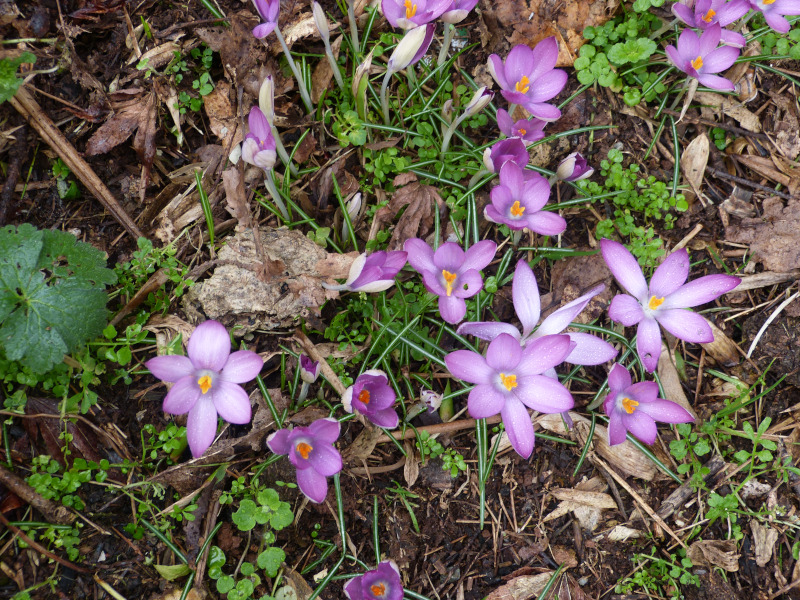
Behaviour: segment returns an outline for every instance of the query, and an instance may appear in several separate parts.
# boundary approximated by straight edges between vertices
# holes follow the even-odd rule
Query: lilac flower
[[[478,0],[451,0],[447,9],[440,17],[445,23],[456,24],[464,20],[472,9],[477,5]]]
[[[393,27],[399,27],[403,29],[412,29],[418,26],[425,25],[436,19],[449,8],[451,0],[381,0],[381,10],[386,18]]]
[[[387,72],[392,74],[402,70],[419,61],[426,53],[432,41],[435,27],[432,23],[412,30],[407,32],[396,46],[387,64]]]
[[[529,157],[525,144],[519,137],[507,138],[509,139],[500,140],[484,151],[483,162],[487,170],[493,173],[498,173],[506,162],[511,161],[517,164],[521,169],[528,165]]]
[[[790,24],[784,15],[800,15],[800,0],[749,0],[749,4],[752,9],[762,13],[768,25],[775,31],[784,34],[789,32]]]
[[[527,408],[546,413],[561,413],[574,407],[574,401],[570,393],[559,381],[543,374],[562,362],[571,353],[572,343],[567,335],[550,335],[534,340],[523,349],[518,339],[506,333],[501,333],[490,343],[485,358],[478,353],[466,350],[455,351],[445,356],[445,363],[453,376],[476,385],[468,395],[468,412],[474,418],[487,418],[500,412],[512,446],[524,459],[529,457],[534,447],[534,431]]]
[[[280,8],[280,0],[252,0],[260,16],[265,22],[255,27],[252,32],[254,37],[261,39],[267,36],[277,27]]]
[[[260,108],[254,106],[251,110],[248,118],[249,132],[246,136],[242,146],[242,160],[268,171],[273,168],[277,157],[275,140],[273,136],[269,122]]]
[[[562,181],[573,182],[585,179],[589,177],[594,173],[594,169],[590,166],[584,157],[579,152],[573,152],[561,161],[555,173],[555,178]]]
[[[428,291],[439,296],[438,307],[442,319],[451,324],[459,323],[467,313],[465,299],[476,295],[483,288],[483,281],[480,272],[494,259],[496,244],[492,241],[486,239],[470,247],[465,253],[457,243],[446,242],[435,251],[421,239],[413,238],[406,241],[404,247],[408,254],[409,264],[423,276],[424,285]]]
[[[318,378],[320,371],[320,364],[318,361],[314,361],[306,355],[302,354],[301,353],[299,362],[300,368],[300,377],[304,383],[313,384]]]
[[[625,441],[627,431],[644,443],[653,444],[657,434],[656,421],[667,423],[686,423],[695,421],[692,415],[682,407],[674,402],[658,398],[658,384],[654,382],[641,382],[632,385],[630,373],[621,365],[617,363],[610,370],[608,378],[609,392],[603,403],[603,408],[609,419],[609,445],[613,446]]]
[[[236,424],[247,424],[251,418],[251,407],[248,395],[240,385],[255,378],[263,367],[263,361],[259,355],[250,351],[230,352],[230,338],[224,326],[217,321],[209,320],[199,325],[189,339],[187,346],[187,356],[157,356],[144,364],[156,378],[174,383],[163,401],[163,411],[172,414],[183,414],[188,412],[187,431],[188,444],[194,457],[200,457],[213,441],[216,434],[218,415],[228,422]]]
[[[510,324],[494,322],[470,322],[462,324],[456,332],[462,335],[473,335],[481,339],[491,341],[501,334],[508,334],[520,341],[524,348],[535,339],[562,333],[592,299],[606,288],[601,284],[582,296],[563,306],[545,318],[538,327],[541,312],[538,286],[534,273],[525,260],[520,260],[517,264],[512,285],[513,306],[522,326],[522,332]],[[581,365],[596,365],[612,360],[618,352],[607,342],[593,335],[580,332],[569,332],[568,335],[574,347],[564,360],[569,363]]]
[[[556,96],[564,87],[568,77],[566,71],[554,69],[558,58],[558,44],[555,37],[549,37],[538,43],[534,49],[522,44],[514,47],[509,53],[504,64],[497,54],[493,54],[489,57],[488,68],[493,77],[498,84],[505,99],[511,103],[521,105],[535,117],[545,121],[554,121],[561,117],[560,109],[544,102]]]
[[[738,277],[720,274],[710,275],[685,283],[689,273],[689,259],[687,251],[683,249],[673,252],[655,271],[648,286],[637,260],[622,244],[604,238],[600,242],[604,259],[621,287],[632,295],[620,294],[614,297],[608,311],[609,318],[626,326],[638,324],[637,335],[637,352],[648,372],[653,372],[657,365],[661,347],[660,325],[675,337],[691,343],[708,343],[714,340],[712,329],[702,316],[686,309],[712,301],[735,288],[741,282]]]
[[[342,468],[342,459],[340,453],[333,445],[340,435],[340,423],[332,418],[325,418],[317,420],[307,427],[297,427],[293,429],[282,429],[275,432],[267,438],[267,445],[272,452],[283,455],[288,455],[290,462],[297,468],[297,483],[299,488],[312,502],[319,503],[323,502],[327,494],[328,485],[326,478],[340,472]]]
[[[514,162],[508,161],[501,168],[499,177],[500,183],[491,190],[491,204],[486,206],[484,215],[488,221],[507,225],[513,230],[521,230],[525,228],[541,235],[558,235],[566,229],[566,220],[556,213],[541,210],[550,198],[550,186],[546,179],[534,171],[528,175]]]
[[[429,413],[437,411],[441,406],[443,399],[443,395],[432,390],[426,389],[420,393],[421,400],[425,405]]]
[[[334,290],[372,293],[386,290],[394,284],[394,279],[407,262],[407,253],[403,251],[379,251],[368,256],[364,253],[357,257],[351,265],[347,281],[341,285],[329,285],[323,283],[323,287]]]
[[[696,0],[686,0],[686,2],[675,2],[672,6],[672,12],[680,20],[689,26],[696,29],[705,30],[717,23],[723,28],[737,20],[746,14],[750,8],[748,0]],[[721,39],[724,44],[740,48],[746,46],[746,41],[742,33],[722,28]]]
[[[377,426],[389,429],[395,429],[399,422],[398,414],[392,407],[397,396],[389,384],[387,374],[380,370],[368,370],[359,376],[353,385],[347,388],[342,397],[343,406],[346,412],[351,413],[356,411],[362,414],[371,422]]]
[[[349,600],[403,600],[403,589],[398,568],[395,561],[382,561],[375,570],[369,571],[362,575],[351,579],[344,587],[344,592]]]
[[[520,138],[526,146],[533,142],[537,141],[544,138],[544,134],[543,129],[547,123],[540,119],[533,117],[529,119],[521,119],[514,122],[512,118],[506,110],[502,109],[498,109],[497,114],[497,121],[499,129],[502,133],[510,138]]]
[[[700,35],[689,29],[684,29],[678,40],[677,47],[670,45],[666,47],[665,51],[670,62],[677,68],[689,76],[695,78],[703,85],[713,89],[729,91],[734,91],[734,84],[724,77],[712,74],[723,71],[730,67],[738,57],[740,53],[739,49],[729,46],[718,47],[722,34],[721,26],[717,23],[708,28]]]

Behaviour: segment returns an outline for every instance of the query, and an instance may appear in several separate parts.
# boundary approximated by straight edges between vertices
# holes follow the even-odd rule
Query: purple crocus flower
[[[445,363],[453,376],[476,385],[468,395],[468,412],[474,418],[486,418],[500,413],[511,444],[522,457],[529,458],[534,446],[534,432],[528,408],[545,413],[559,413],[570,410],[575,404],[569,391],[556,379],[546,376],[545,373],[561,363],[571,353],[572,343],[567,335],[549,335],[534,340],[523,349],[518,339],[506,333],[501,333],[490,343],[485,357],[475,352],[460,349],[445,356]]]
[[[677,47],[670,45],[666,47],[665,51],[670,62],[677,68],[689,76],[697,79],[700,83],[709,88],[726,91],[733,91],[735,87],[733,83],[724,77],[712,74],[726,70],[733,64],[740,54],[740,49],[730,46],[718,47],[722,34],[721,26],[717,23],[708,28],[700,35],[689,29],[684,29],[678,40]]]
[[[784,34],[789,32],[790,24],[784,15],[800,15],[800,0],[749,0],[749,4],[752,9],[762,13],[768,25],[775,31]]]
[[[252,32],[254,37],[261,39],[267,36],[277,27],[280,8],[280,0],[252,0],[260,16],[265,22],[255,27]]]
[[[562,181],[573,182],[585,179],[589,177],[594,173],[594,169],[590,166],[585,158],[579,152],[573,152],[563,159],[559,164],[555,173],[555,178]]]
[[[659,387],[656,382],[640,382],[632,385],[630,373],[621,365],[617,363],[610,370],[608,378],[609,392],[603,403],[603,408],[609,419],[609,445],[614,446],[625,441],[627,431],[644,443],[653,444],[657,434],[656,421],[667,423],[686,423],[695,421],[692,415],[682,407],[674,402],[658,398]]]
[[[372,293],[386,290],[394,284],[394,279],[407,262],[407,253],[403,251],[379,251],[368,256],[364,253],[358,256],[351,265],[347,281],[341,285],[331,285],[323,283],[323,287],[334,290]]]
[[[448,9],[451,0],[382,0],[381,9],[385,17],[393,27],[399,27],[403,29],[412,29],[418,26],[425,25],[436,19]]]
[[[393,388],[389,385],[386,373],[380,370],[368,370],[359,376],[353,385],[347,388],[342,397],[343,406],[346,412],[351,413],[356,411],[362,414],[371,422],[377,426],[387,429],[395,429],[400,421],[397,413],[392,407],[397,399]]]
[[[267,438],[267,445],[272,452],[283,455],[288,455],[290,462],[297,468],[297,483],[299,488],[312,502],[319,503],[323,502],[327,494],[328,485],[326,478],[340,472],[342,468],[342,459],[340,453],[333,445],[340,435],[340,423],[331,417],[317,420],[307,427],[297,427],[293,429],[282,429],[275,432]]]
[[[497,54],[493,54],[489,57],[488,68],[493,77],[501,88],[501,93],[508,102],[521,105],[533,116],[545,121],[556,121],[562,114],[556,106],[544,103],[559,94],[567,82],[567,72],[554,69],[558,58],[558,43],[555,37],[549,37],[538,43],[534,49],[522,44],[515,46],[509,53],[504,64]]]
[[[493,173],[498,173],[506,162],[511,161],[517,164],[521,169],[528,165],[529,157],[525,144],[520,137],[513,137],[507,139],[501,140],[495,143],[484,151],[483,160],[484,165],[487,170]]]
[[[637,353],[648,372],[653,372],[657,365],[661,347],[660,325],[675,337],[691,343],[711,343],[714,339],[712,329],[702,316],[686,309],[710,302],[735,288],[741,282],[738,277],[720,274],[708,275],[685,284],[689,273],[689,258],[686,249],[677,250],[667,257],[655,271],[648,285],[636,259],[622,244],[604,238],[600,242],[604,259],[617,281],[631,295],[619,294],[614,297],[608,311],[609,318],[626,326],[638,325],[637,334]]]
[[[541,235],[558,235],[566,229],[566,220],[556,213],[541,210],[550,198],[550,186],[547,180],[539,174],[533,171],[528,174],[514,162],[508,161],[502,166],[499,176],[500,183],[491,190],[491,204],[486,206],[483,214],[489,221],[506,225],[513,230],[521,230],[526,228]]]
[[[539,324],[541,312],[539,289],[534,273],[525,260],[520,260],[517,264],[512,285],[512,295],[515,312],[522,326],[522,332],[510,324],[497,322],[470,322],[462,324],[456,332],[462,335],[472,335],[484,340],[490,341],[502,334],[508,334],[518,340],[524,348],[535,339],[562,333],[588,304],[590,300],[604,290],[605,286],[601,284],[582,296],[568,303],[552,313]],[[583,365],[597,365],[612,360],[617,354],[617,350],[609,343],[591,334],[580,332],[569,332],[568,335],[574,347],[564,360],[569,363]]]
[[[413,238],[405,242],[404,247],[408,254],[409,264],[423,276],[423,283],[428,291],[439,296],[438,307],[443,320],[452,324],[460,322],[466,314],[466,306],[465,299],[476,295],[484,286],[480,271],[493,260],[496,250],[496,245],[493,241],[485,240],[471,246],[465,253],[458,244],[451,242],[444,243],[435,251],[421,239]]]
[[[255,378],[263,367],[263,361],[259,355],[251,351],[230,352],[230,338],[224,326],[216,321],[210,320],[198,325],[187,343],[187,356],[158,356],[147,361],[145,365],[154,376],[164,381],[174,383],[163,401],[163,411],[172,414],[188,414],[187,429],[187,438],[193,457],[200,457],[212,443],[216,434],[218,415],[228,422],[236,424],[247,424],[251,418],[251,407],[248,395],[240,385]]]
[[[502,109],[498,109],[497,114],[497,122],[499,128],[502,133],[510,138],[520,138],[526,146],[534,142],[544,138],[544,134],[543,129],[547,123],[540,119],[533,117],[529,119],[520,119],[515,122],[506,110]]]
[[[403,600],[403,589],[400,577],[400,572],[395,562],[390,560],[381,562],[375,570],[369,571],[362,575],[351,579],[344,587],[344,592],[349,600]]]
[[[300,368],[300,377],[304,383],[313,384],[318,378],[320,371],[320,362],[314,361],[306,355],[302,354],[301,353],[299,362]]]
[[[242,160],[268,171],[272,169],[276,161],[276,142],[272,134],[270,125],[266,117],[259,107],[254,106],[248,115],[249,132],[246,136],[242,146]]]
[[[687,2],[675,2],[672,6],[672,12],[680,20],[690,27],[701,30],[705,30],[717,23],[723,28],[745,15],[750,9],[748,0],[696,0],[687,0]],[[723,29],[721,33],[721,39],[724,44],[740,48],[746,46],[746,40],[742,34],[731,30]]]
[[[441,16],[441,20],[446,23],[453,24],[459,23],[467,17],[469,13],[477,4],[478,0],[452,0],[446,10]]]

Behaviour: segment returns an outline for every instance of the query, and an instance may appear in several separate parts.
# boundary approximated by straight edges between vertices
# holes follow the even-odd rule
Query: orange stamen
[[[201,388],[202,394],[206,394],[212,386],[212,378],[208,375],[204,375],[197,382],[200,388]]]
[[[629,414],[633,414],[639,404],[639,402],[633,400],[626,397],[622,400],[622,404],[625,411]]]
[[[374,596],[379,597],[383,597],[386,592],[386,587],[384,583],[379,584],[370,586],[370,590]]]
[[[691,62],[692,67],[696,70],[702,69],[703,65],[703,60],[701,56],[698,56],[697,58],[692,61]]]
[[[657,298],[654,294],[649,301],[648,303],[648,307],[650,310],[654,310],[658,308],[665,301],[665,297],[659,298]]]
[[[404,5],[406,9],[406,19],[410,19],[414,17],[417,11],[417,4],[413,3],[409,0],[405,0]]]
[[[504,373],[500,373],[500,378],[502,383],[507,390],[510,391],[516,387],[517,387],[516,375],[505,375]]]
[[[519,133],[523,136],[526,135],[527,131],[524,129],[519,129]]]
[[[522,217],[525,211],[525,207],[521,206],[519,201],[515,201],[510,210],[511,216],[518,218]]]
[[[776,1],[774,0],[763,0],[763,3],[766,5],[770,5],[774,3]]]
[[[443,270],[442,273],[444,279],[446,283],[446,294],[448,297],[451,296],[453,289],[453,285],[457,277],[457,274],[448,272],[447,270]]]
[[[297,452],[301,455],[303,459],[307,460],[311,451],[314,449],[311,445],[304,442],[300,442],[296,447]]]
[[[363,389],[362,390],[358,396],[358,400],[363,403],[363,404],[368,405],[371,399],[369,390]]]
[[[710,23],[713,18],[716,14],[716,13],[717,12],[712,9],[708,9],[710,10],[703,16],[701,18],[704,22],[709,23]]]
[[[528,77],[523,75],[519,82],[516,83],[515,88],[516,91],[524,94],[528,92],[530,87],[530,81]]]

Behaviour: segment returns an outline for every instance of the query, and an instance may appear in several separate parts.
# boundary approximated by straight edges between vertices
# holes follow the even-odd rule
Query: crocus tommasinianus
[[[447,9],[441,16],[441,20],[446,23],[453,24],[459,23],[467,17],[469,13],[477,4],[478,0],[451,0]]]
[[[603,408],[609,419],[609,445],[613,446],[625,441],[627,431],[644,443],[653,444],[657,434],[656,421],[667,423],[686,423],[695,421],[692,415],[682,407],[674,402],[658,398],[659,388],[657,382],[640,382],[632,385],[630,373],[621,365],[617,363],[610,370],[608,378],[609,392],[603,403]]]
[[[255,27],[252,32],[253,36],[259,39],[266,37],[278,26],[278,20],[280,8],[280,0],[253,0],[254,5],[261,17],[265,22]]]
[[[637,353],[648,372],[653,372],[657,366],[661,348],[660,325],[675,337],[691,343],[711,343],[714,339],[713,330],[702,316],[686,309],[710,302],[735,288],[741,282],[738,277],[722,274],[708,275],[685,284],[689,273],[689,257],[685,248],[675,251],[663,261],[655,271],[648,285],[636,258],[620,243],[602,238],[600,242],[604,259],[617,281],[631,295],[619,294],[614,297],[608,310],[609,318],[626,326],[638,325],[637,334]]]
[[[509,161],[516,163],[521,169],[528,165],[529,157],[525,144],[519,136],[498,141],[484,151],[483,158],[483,162],[485,167],[489,172],[498,173],[504,164]]]
[[[555,178],[562,181],[573,182],[588,178],[594,173],[594,169],[590,166],[585,158],[579,152],[573,152],[563,159],[559,164],[555,173]]]
[[[399,27],[403,29],[411,29],[421,25],[425,25],[438,18],[449,6],[452,0],[381,0],[381,10],[386,18],[393,27]]]
[[[750,7],[754,10],[758,11],[762,13],[768,25],[777,32],[784,34],[788,32],[790,28],[790,24],[784,15],[800,15],[800,0],[749,0]]]
[[[549,199],[551,190],[548,181],[538,173],[532,171],[528,173],[511,160],[502,165],[499,176],[500,183],[491,190],[491,204],[485,207],[484,215],[489,221],[506,225],[513,230],[521,230],[526,228],[538,234],[551,236],[561,234],[566,228],[566,220],[555,212],[542,211],[542,209]]]
[[[380,251],[367,256],[366,252],[355,259],[350,268],[348,278],[343,285],[331,285],[323,283],[323,287],[334,290],[372,293],[386,290],[394,284],[394,279],[398,273],[405,265],[407,261],[407,253],[403,251]]]
[[[300,368],[300,377],[304,383],[313,384],[317,379],[319,375],[321,366],[320,367],[320,362],[314,360],[301,353],[299,362]]]
[[[498,322],[470,322],[462,324],[456,332],[462,335],[473,335],[481,339],[490,341],[503,333],[508,334],[521,342],[523,348],[533,340],[549,335],[560,334],[588,304],[590,300],[604,290],[605,286],[601,284],[582,296],[566,304],[546,317],[538,327],[541,312],[540,297],[538,286],[534,273],[525,260],[520,260],[517,264],[512,284],[512,296],[515,312],[522,326],[522,332],[510,324]],[[618,352],[607,342],[591,334],[580,332],[566,333],[575,346],[564,360],[569,363],[583,365],[597,365],[612,360]]]
[[[717,23],[724,28],[746,14],[751,9],[747,0],[698,0],[694,2],[688,0],[688,2],[675,2],[672,6],[672,13],[687,25],[693,28],[704,30]],[[731,30],[723,29],[721,33],[721,40],[725,44],[741,48],[745,46],[746,40],[742,34]]]
[[[399,569],[394,561],[382,561],[375,570],[369,571],[362,575],[351,579],[344,587],[344,592],[349,600],[403,600],[403,589]]]
[[[342,397],[343,406],[346,412],[351,413],[356,411],[362,414],[371,422],[377,426],[389,429],[395,429],[400,421],[397,413],[393,407],[396,397],[395,390],[389,385],[386,373],[380,370],[368,370],[359,376],[353,385],[347,388]]]
[[[249,131],[243,143],[241,156],[244,161],[268,171],[273,168],[277,158],[276,143],[273,137],[270,125],[266,117],[259,107],[252,107],[248,119]]]
[[[506,110],[498,108],[496,117],[499,128],[502,133],[510,138],[520,138],[526,146],[531,143],[544,138],[544,134],[543,129],[547,123],[534,117],[527,119],[520,119],[515,122]]]
[[[199,325],[189,339],[187,346],[187,356],[158,356],[147,361],[145,365],[155,377],[174,384],[163,400],[163,411],[172,414],[183,414],[188,412],[187,431],[188,444],[194,457],[200,457],[213,441],[216,434],[218,415],[228,422],[236,424],[247,424],[251,418],[251,407],[248,395],[240,385],[255,378],[263,367],[263,361],[259,355],[250,351],[230,352],[230,337],[224,326],[217,321],[209,320]]]
[[[529,458],[534,446],[534,432],[528,408],[545,413],[559,413],[570,410],[575,404],[569,391],[557,380],[543,374],[562,362],[571,351],[572,343],[567,335],[555,335],[545,336],[532,341],[523,350],[518,339],[506,333],[502,333],[489,344],[485,358],[476,352],[461,350],[450,353],[445,358],[445,362],[452,376],[477,385],[469,392],[468,403],[469,414],[474,418],[486,418],[500,413],[511,444],[522,457]]]
[[[323,502],[327,494],[328,485],[326,478],[340,472],[342,468],[342,459],[340,453],[333,445],[340,435],[340,423],[332,418],[323,418],[315,421],[307,427],[296,427],[292,429],[282,429],[275,432],[267,438],[267,445],[272,452],[283,455],[288,455],[290,462],[297,468],[297,483],[299,488],[312,502],[319,503]]]
[[[544,103],[559,94],[567,82],[568,75],[565,71],[554,68],[558,58],[558,43],[555,37],[549,37],[539,42],[534,49],[523,44],[515,46],[509,53],[504,63],[496,53],[489,57],[488,68],[493,77],[501,88],[503,97],[511,103],[521,105],[533,116],[546,121],[556,121],[562,114],[556,106]]]
[[[722,34],[722,30],[719,24],[715,24],[704,31],[699,35],[690,29],[684,29],[678,39],[677,47],[670,45],[666,47],[665,51],[669,60],[674,66],[687,75],[696,79],[703,85],[713,89],[728,91],[732,91],[736,88],[731,81],[721,76],[713,75],[729,68],[739,56],[740,49],[730,46],[718,47]]]
[[[487,239],[477,243],[464,252],[460,246],[453,242],[444,243],[435,251],[421,239],[413,238],[405,241],[404,248],[408,254],[408,258],[410,265],[423,276],[423,283],[428,291],[439,296],[438,305],[440,314],[443,320],[452,324],[457,324],[463,319],[466,313],[465,299],[476,295],[484,286],[480,271],[493,260],[496,250],[496,243]]]

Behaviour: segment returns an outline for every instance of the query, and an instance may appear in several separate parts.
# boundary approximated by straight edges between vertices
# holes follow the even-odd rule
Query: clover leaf
[[[657,46],[654,41],[647,38],[639,38],[629,40],[623,43],[617,43],[608,51],[608,60],[618,67],[628,63],[635,63],[649,58],[655,51]]]
[[[12,59],[6,58],[0,59],[0,104],[13,97],[24,80],[17,78],[17,70],[22,63],[34,63],[36,60],[36,56],[29,52],[23,52],[20,56]]]
[[[269,577],[275,578],[281,565],[286,558],[285,553],[282,549],[274,547],[269,547],[259,554],[257,558],[257,565],[266,572]]]

